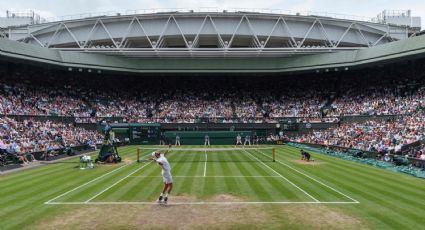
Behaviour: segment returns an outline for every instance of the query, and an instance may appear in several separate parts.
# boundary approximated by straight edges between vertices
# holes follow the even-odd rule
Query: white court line
[[[153,161],[150,161],[150,162],[135,170],[123,178],[113,184],[100,192],[96,194],[92,197],[85,201],[85,203],[87,203],[94,199],[100,195],[113,187],[122,181],[129,177],[135,173],[139,171],[151,163]]]
[[[266,150],[270,150],[273,148],[271,147],[260,147],[244,148],[246,147],[238,148],[231,148],[227,147],[223,148],[206,148],[208,147],[200,148],[172,148],[160,147],[156,148],[152,147],[144,147],[146,148],[142,148],[142,150],[156,150],[160,151],[164,150],[177,151],[222,151],[237,150],[256,149]]]
[[[300,201],[301,202],[289,201],[263,202],[259,201],[245,202],[209,202],[200,201],[198,202],[170,202],[166,205],[224,205],[235,205],[239,204],[246,205],[274,204],[357,204],[359,203],[349,201],[345,202],[336,201],[334,202],[330,201],[330,202],[320,202],[306,201],[308,202]],[[146,202],[128,201],[116,202],[112,201],[112,202],[57,202],[46,203],[49,205],[160,205],[155,202]]]
[[[360,203],[360,202],[343,193],[336,189],[331,187],[316,179],[294,168],[287,164],[277,160],[275,161],[299,173],[305,176],[322,185],[326,187],[351,200],[355,203]],[[270,158],[271,157],[261,151],[257,150],[256,151]]]
[[[207,162],[207,153],[205,150],[205,159],[204,172],[203,176],[206,177]]]
[[[210,178],[270,178],[280,178],[280,176],[174,176],[173,174],[173,178],[205,178],[203,177]],[[147,177],[145,178],[159,177],[157,178],[161,177],[162,179],[162,176],[129,176],[133,178],[138,177],[142,178]]]
[[[321,202],[315,198],[304,190],[298,186],[288,179],[282,175],[266,164],[258,159],[257,157],[245,150],[243,150],[251,156],[255,158],[259,162],[265,166],[278,175],[292,185],[308,196],[316,202]]]
[[[81,185],[60,195],[55,197],[55,198],[48,200],[50,201],[45,202],[45,204],[48,203],[52,202],[52,201],[57,199],[70,193],[80,188],[85,186],[102,178],[124,167],[130,165],[136,161],[134,161],[128,164],[123,165],[111,171],[96,178]]]
[[[202,202],[204,201],[196,202],[184,202],[168,203],[171,205],[220,205],[243,204],[356,204],[361,203],[354,199],[323,183],[293,168],[286,164],[276,160],[277,162],[286,166],[304,175],[317,182],[350,199],[354,202],[347,201],[345,202],[341,201],[319,202],[321,201],[309,202],[302,202],[304,201],[296,202],[287,201],[267,202],[255,202],[257,201],[249,202]],[[97,180],[125,166],[131,165],[134,161],[129,164],[123,165],[116,169],[75,188],[48,201],[43,204],[52,205],[71,205],[75,204],[82,205],[116,205],[137,204],[158,205],[153,202],[92,202],[88,201],[82,202],[53,202],[53,200],[57,199],[65,195]],[[257,159],[258,161],[266,166],[279,175],[280,176],[207,176],[210,177],[279,177],[284,178],[284,177],[271,168]],[[174,176],[177,177],[204,177],[202,176]],[[148,176],[131,176],[132,174],[126,176],[129,177],[150,177]],[[265,154],[257,149],[257,151],[270,158],[270,157]],[[256,158],[255,156],[248,152],[251,155]]]

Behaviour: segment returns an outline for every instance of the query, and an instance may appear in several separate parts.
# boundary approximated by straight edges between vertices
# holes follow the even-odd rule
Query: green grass
[[[230,145],[228,151],[212,152],[171,152],[168,156],[172,169],[174,189],[170,198],[170,205],[163,210],[152,205],[162,188],[162,180],[159,167],[153,163],[135,163],[137,146],[126,146],[118,150],[126,162],[118,165],[102,165],[91,170],[78,170],[76,159],[6,175],[0,177],[0,229],[32,229],[59,228],[78,229],[86,228],[111,229],[164,228],[174,229],[183,227],[197,228],[268,229],[280,229],[284,228],[297,229],[423,229],[425,225],[425,180],[327,156],[313,153],[315,164],[299,164],[299,149],[287,146],[276,146],[276,162],[271,161],[271,150],[234,151]],[[156,212],[176,218],[174,225],[142,225],[144,218],[151,218],[148,212]],[[112,213],[119,212],[121,221],[112,221],[106,220],[90,225],[96,220]],[[209,220],[195,214],[202,213],[213,218],[222,218],[222,222]],[[88,223],[77,218],[85,213],[91,218]],[[239,218],[226,219],[230,214]],[[152,151],[144,150],[141,155],[148,154]]]

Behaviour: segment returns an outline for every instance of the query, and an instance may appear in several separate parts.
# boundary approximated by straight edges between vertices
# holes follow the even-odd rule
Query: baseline
[[[325,201],[327,202],[303,201],[294,202],[288,201],[274,201],[269,202],[265,201],[258,201],[236,202],[226,202],[228,201],[218,202],[201,201],[197,202],[177,202],[173,203],[171,202],[166,205],[170,205],[226,205],[248,205],[271,204],[327,204],[359,204],[355,202],[345,201]],[[114,200],[109,202],[55,202],[47,203],[47,205],[160,205],[155,202],[146,202],[128,201],[124,201],[120,202],[120,201],[115,202]]]

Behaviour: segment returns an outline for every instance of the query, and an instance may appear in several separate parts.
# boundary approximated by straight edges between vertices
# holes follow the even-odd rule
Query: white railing
[[[89,18],[107,16],[117,16],[121,15],[120,13],[113,11],[107,11],[105,12],[101,12],[85,13],[72,15],[68,15],[57,17],[52,17],[46,18],[46,21],[49,22],[63,21],[72,20],[84,19]]]
[[[256,8],[235,8],[225,9],[214,7],[201,7],[196,9],[180,8],[160,8],[142,9],[128,10],[124,12],[111,11],[87,13],[46,18],[46,22],[52,22],[83,19],[96,17],[109,16],[127,16],[143,14],[171,13],[238,13],[242,12],[251,13],[278,14],[290,15],[299,16],[315,16],[349,20],[369,22],[373,22],[373,18],[365,17],[361,16],[351,15],[336,13],[322,12],[316,11],[295,11],[280,9]]]

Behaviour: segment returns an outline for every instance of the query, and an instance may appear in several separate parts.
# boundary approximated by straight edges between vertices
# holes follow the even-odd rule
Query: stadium
[[[33,11],[21,12],[8,11],[0,21],[0,229],[424,229],[425,220],[425,38],[419,17],[412,16],[412,11],[384,11],[374,19],[336,14],[256,9],[216,10],[169,9],[165,10],[130,10],[124,13],[108,12],[43,19]]]

